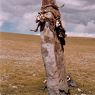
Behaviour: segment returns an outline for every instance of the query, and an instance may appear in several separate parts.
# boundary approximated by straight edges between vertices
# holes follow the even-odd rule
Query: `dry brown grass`
[[[23,35],[8,33],[0,33],[0,94],[3,95],[47,95],[47,91],[43,91],[44,84],[43,86],[43,81],[45,78],[45,74],[44,67],[41,56],[40,45],[40,38],[37,36]],[[83,93],[85,93],[88,95],[95,95],[95,39],[93,38],[67,38],[66,40],[67,44],[65,47],[65,61],[67,73],[70,74],[77,83],[78,84],[78,88],[82,89]],[[78,93],[77,88],[70,91],[73,93],[70,95],[74,95]]]

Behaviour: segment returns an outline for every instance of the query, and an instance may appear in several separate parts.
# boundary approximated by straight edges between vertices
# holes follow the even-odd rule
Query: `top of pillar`
[[[51,7],[52,5],[53,8],[58,10],[58,6],[56,4],[56,0],[42,0],[42,5],[41,9],[48,8],[46,7]]]
[[[56,2],[54,1],[56,0],[42,0],[42,6],[45,6],[50,4],[54,4],[54,6]]]

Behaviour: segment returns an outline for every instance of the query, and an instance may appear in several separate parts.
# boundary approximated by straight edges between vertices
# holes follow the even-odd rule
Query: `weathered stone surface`
[[[51,18],[48,18],[48,22],[47,20],[44,28],[44,29],[41,33],[41,47],[42,55],[44,63],[44,64],[46,71],[47,82],[48,94],[51,95],[68,95],[68,87],[67,82],[65,69],[64,62],[64,51],[63,51],[60,43],[57,37],[56,32],[55,30],[54,32],[54,26],[56,22],[55,23],[56,19],[53,17],[55,16],[56,18],[60,16],[59,10],[57,9],[52,8],[54,7],[43,8],[46,5],[51,4],[55,4],[55,0],[42,0],[42,7],[42,11],[47,10],[45,11],[49,11],[53,14],[51,14]]]
[[[63,93],[63,94],[60,95],[65,95],[65,94],[61,91],[68,92],[68,88],[67,84],[66,75],[64,63],[64,57],[63,59],[64,55],[64,52],[63,52],[60,44],[58,40],[53,33],[48,27],[45,27],[46,30],[42,32],[41,33],[41,41],[42,39],[41,46],[42,44],[41,48],[42,52],[42,56],[43,58],[46,71],[47,79],[47,85],[49,93],[49,95],[59,95],[61,94],[59,93]],[[48,38],[50,39],[47,39]]]

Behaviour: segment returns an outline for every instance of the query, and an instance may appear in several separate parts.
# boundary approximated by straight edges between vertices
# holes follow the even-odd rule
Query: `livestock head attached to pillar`
[[[38,14],[36,21],[37,24],[38,22],[37,28],[34,30],[30,30],[33,31],[37,32],[39,27],[40,27],[40,32],[44,31],[46,25],[50,30],[51,31],[55,34],[53,35],[57,35],[54,37],[57,37],[62,47],[62,50],[64,50],[63,47],[64,44],[65,46],[65,39],[64,38],[66,37],[65,32],[65,30],[62,25],[61,22],[60,18],[61,18],[59,10],[56,4],[55,5],[55,0],[42,0],[42,6],[41,10]]]

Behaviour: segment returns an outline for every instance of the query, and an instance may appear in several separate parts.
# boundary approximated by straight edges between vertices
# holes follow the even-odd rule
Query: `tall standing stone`
[[[63,51],[59,41],[56,35],[56,33],[53,27],[54,27],[54,26],[56,22],[55,21],[51,22],[54,24],[50,24],[50,23],[48,20],[45,25],[44,29],[41,33],[41,46],[42,56],[46,72],[47,82],[48,94],[51,95],[69,95],[67,94],[68,92],[68,87],[66,77],[66,75],[64,63],[64,51]],[[59,9],[56,9],[51,6],[49,6],[47,5],[51,4],[52,5],[56,5],[55,2],[55,0],[42,0],[42,10],[41,8],[42,12],[44,10],[51,12],[52,12],[49,19],[52,19],[53,21],[53,16],[55,13],[55,16],[60,16],[60,14]],[[44,8],[44,6],[47,6],[49,7]]]

